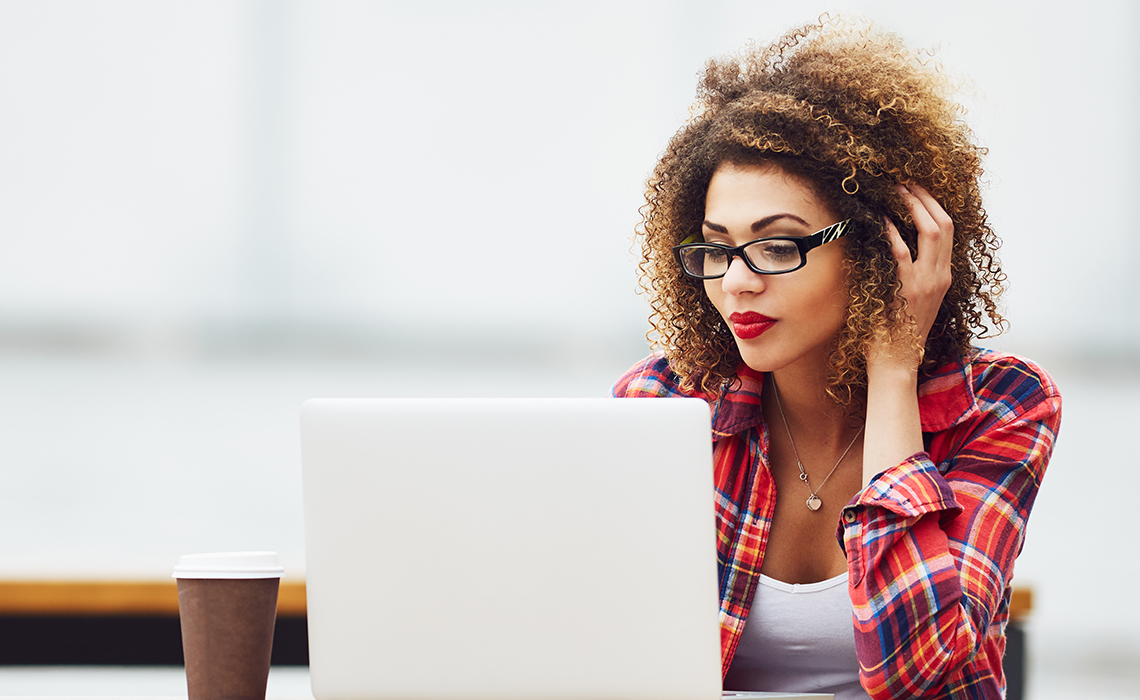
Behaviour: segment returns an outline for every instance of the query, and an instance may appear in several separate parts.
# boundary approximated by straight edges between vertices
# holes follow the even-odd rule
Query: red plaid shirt
[[[1023,544],[1025,525],[1050,456],[1060,421],[1061,398],[1056,387],[1040,367],[1014,356],[979,349],[966,362],[947,364],[919,382],[919,405],[926,449],[876,476],[846,507],[837,534],[847,556],[856,645],[863,685],[872,698],[1001,698],[1005,691],[1002,664],[1014,561]],[[764,376],[742,365],[736,387],[710,403],[712,418],[723,668],[729,669],[756,589],[776,500],[775,483],[767,467],[768,436],[759,401]],[[615,397],[707,396],[682,390],[664,358],[651,357],[632,368],[614,387]]]

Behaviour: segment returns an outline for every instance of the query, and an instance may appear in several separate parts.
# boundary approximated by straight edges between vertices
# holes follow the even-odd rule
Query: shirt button
[[[854,523],[856,519],[856,515],[853,510],[845,510],[843,516],[844,521],[849,524]]]

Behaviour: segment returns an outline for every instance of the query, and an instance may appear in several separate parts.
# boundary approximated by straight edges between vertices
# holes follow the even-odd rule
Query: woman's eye
[[[705,257],[707,262],[713,264],[723,264],[727,258],[727,253],[723,249],[710,247],[705,249]]]
[[[772,242],[757,246],[762,256],[769,260],[776,261],[785,261],[792,258],[798,257],[798,248],[793,244],[786,242]]]

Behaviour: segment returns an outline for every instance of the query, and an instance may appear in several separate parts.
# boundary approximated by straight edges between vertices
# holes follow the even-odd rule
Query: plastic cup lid
[[[183,555],[174,570],[172,578],[189,579],[251,579],[280,578],[284,572],[284,567],[279,564],[277,552],[232,552]]]

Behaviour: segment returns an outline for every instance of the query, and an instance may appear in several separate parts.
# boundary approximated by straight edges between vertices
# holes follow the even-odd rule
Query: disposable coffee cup
[[[284,570],[279,564],[276,552],[229,552],[183,555],[172,576],[178,580],[179,611],[189,700],[264,700],[271,658],[279,582]]]

